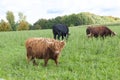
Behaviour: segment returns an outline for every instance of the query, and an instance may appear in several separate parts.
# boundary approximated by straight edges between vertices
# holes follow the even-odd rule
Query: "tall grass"
[[[66,45],[61,54],[59,61],[60,62],[58,68],[55,64],[53,60],[49,60],[47,67],[43,67],[44,61],[42,60],[38,60],[36,61],[40,64],[37,66],[33,66],[31,61],[31,64],[27,64],[26,59],[26,52],[24,44],[26,39],[30,37],[46,37],[53,38],[52,30],[51,29],[43,30],[25,31],[9,32],[1,32],[0,35],[0,78],[7,80],[120,80],[120,35],[119,26],[110,26],[110,27],[113,31],[117,32],[117,36],[104,38],[104,40],[100,38],[96,39],[95,38],[89,39],[86,36],[86,32],[85,34],[86,27],[82,27],[77,26],[79,27],[71,27],[70,30],[70,34],[71,34],[67,42],[66,41]]]

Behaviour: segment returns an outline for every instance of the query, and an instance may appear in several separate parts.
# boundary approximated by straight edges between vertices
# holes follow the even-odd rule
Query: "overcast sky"
[[[0,19],[4,19],[5,21],[6,17],[6,13],[7,11],[11,11],[13,12],[15,16],[15,20],[17,21],[18,19],[18,13],[21,12],[26,16],[27,16],[26,19],[30,24],[35,23],[38,19],[45,18],[45,19],[54,18],[58,16],[68,15],[74,13],[86,12],[90,12],[98,15],[109,16],[120,17],[120,0],[0,0]]]

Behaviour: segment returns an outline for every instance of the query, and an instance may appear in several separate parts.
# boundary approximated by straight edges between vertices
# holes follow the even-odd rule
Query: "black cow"
[[[69,35],[69,29],[66,25],[62,24],[57,24],[53,25],[53,32],[54,38],[55,40],[57,36],[57,40],[58,38],[60,41],[60,36],[62,36],[62,41],[64,38],[65,37],[67,39]]]

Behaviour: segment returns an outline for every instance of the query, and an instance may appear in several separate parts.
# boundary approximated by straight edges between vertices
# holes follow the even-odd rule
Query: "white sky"
[[[18,13],[21,12],[26,16],[27,16],[26,19],[28,22],[32,24],[36,22],[38,19],[45,18],[45,19],[54,18],[58,16],[68,15],[74,13],[86,12],[90,12],[98,15],[120,17],[120,0],[0,0],[0,19],[4,19],[5,21],[6,17],[6,12],[8,11],[12,11],[14,14],[16,22],[18,19]]]

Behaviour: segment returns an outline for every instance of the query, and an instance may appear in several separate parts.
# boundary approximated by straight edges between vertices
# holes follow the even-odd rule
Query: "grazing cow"
[[[60,36],[62,36],[62,41],[64,38],[65,37],[67,39],[69,35],[69,29],[66,25],[62,24],[57,24],[53,26],[53,31],[54,39],[56,39],[56,36],[60,41]]]
[[[34,65],[37,65],[36,61],[35,63],[35,58],[40,59],[44,59],[44,63],[45,61],[44,65],[46,66],[49,59],[53,59],[55,62],[57,66],[58,62],[58,58],[61,51],[65,45],[65,42],[63,41],[59,41],[54,39],[46,38],[29,38],[31,39],[27,39],[25,44],[27,53],[27,57],[28,63],[31,59],[32,60]]]
[[[93,27],[89,26],[88,28],[87,26],[86,33],[88,37],[94,37],[96,38],[99,37],[99,36],[105,38],[103,37],[110,36],[114,36],[115,34],[115,33],[105,26],[99,26]]]

